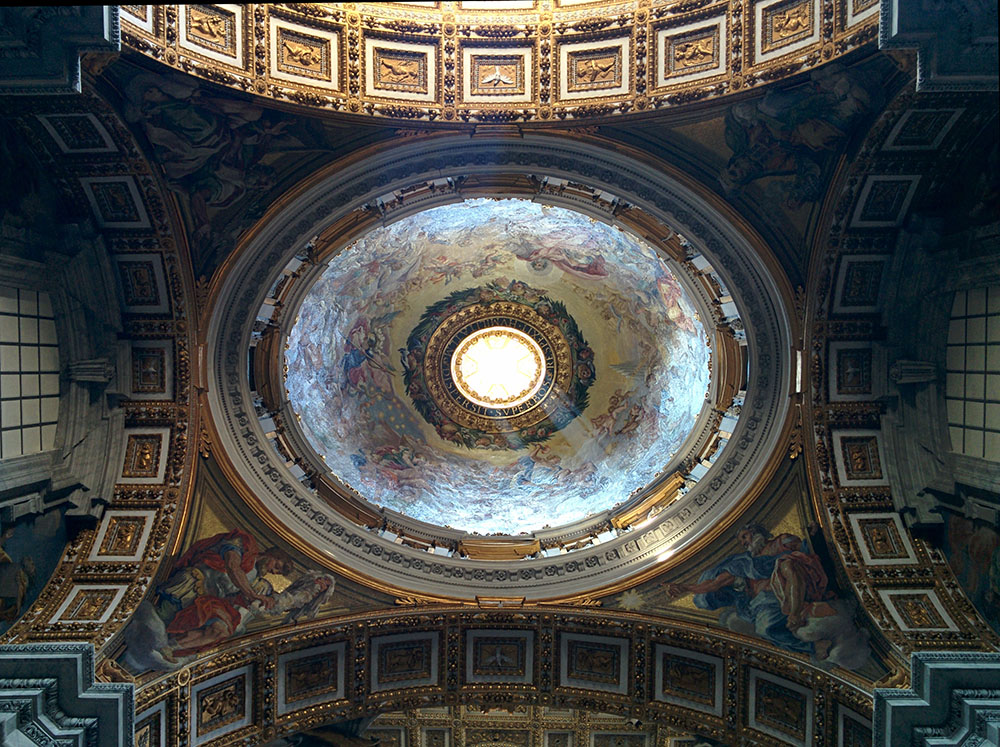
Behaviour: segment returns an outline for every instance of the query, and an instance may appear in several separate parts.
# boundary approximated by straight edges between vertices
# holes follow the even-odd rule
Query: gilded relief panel
[[[857,486],[888,486],[888,479],[883,466],[881,433],[873,430],[849,430],[833,429],[832,435],[835,446],[834,461],[836,465],[839,484],[844,487]]]
[[[161,303],[155,278],[155,268],[153,262],[143,261],[128,261],[120,260],[118,263],[125,295],[126,306],[155,306]]]
[[[655,699],[682,705],[718,716],[722,715],[723,660],[719,657],[713,657],[660,644],[654,646],[655,657],[654,661]]]
[[[279,655],[277,670],[278,713],[282,715],[297,709],[343,698],[345,693],[345,682],[347,642],[342,641]]]
[[[958,629],[943,605],[936,591],[932,589],[881,589],[877,592],[890,614],[904,632],[923,631],[945,631]]]
[[[529,103],[534,96],[533,62],[534,53],[531,47],[463,44],[459,48],[457,54],[460,65],[459,76],[461,83],[461,99],[463,103],[495,103],[499,105]]]
[[[330,47],[330,40],[278,26],[276,44],[277,51],[277,67],[279,71],[293,75],[328,81],[332,79],[333,62]]]
[[[569,64],[567,90],[574,93],[578,92],[619,88],[622,84],[622,46],[617,45],[581,51],[569,52],[568,57]]]
[[[472,728],[465,731],[466,744],[482,745],[495,744],[509,745],[513,747],[532,747],[531,732],[527,730],[509,729]]]
[[[446,728],[424,728],[421,733],[423,747],[451,747],[451,730]]]
[[[89,560],[106,561],[140,560],[156,513],[155,511],[131,511],[109,510],[104,514]]]
[[[130,434],[126,443],[125,460],[121,474],[124,480],[135,478],[152,478],[157,477],[163,444],[163,440],[158,432],[149,434]]]
[[[769,53],[808,37],[814,33],[815,19],[814,0],[792,0],[771,5],[764,10],[763,15],[761,47],[762,52]]]
[[[325,25],[321,28],[296,22],[290,18],[271,14],[268,19],[270,68],[271,77],[294,85],[313,86],[340,93],[342,88],[343,27]]]
[[[373,644],[377,653],[377,668],[373,677],[373,689],[385,689],[394,685],[404,686],[408,683],[418,682],[427,683],[436,679],[436,633],[434,637],[427,636],[413,638],[395,636],[392,640],[378,639]]]
[[[151,348],[134,346],[132,362],[132,392],[140,394],[166,394],[166,351],[162,348]]]
[[[109,618],[125,593],[126,587],[122,585],[109,585],[101,586],[89,584],[76,584],[70,590],[69,594],[51,618],[51,622],[70,625],[82,623],[103,623]]]
[[[338,688],[338,669],[339,661],[336,651],[330,654],[306,657],[289,662],[285,671],[285,681],[286,703],[292,704],[304,699],[334,691]]]
[[[187,8],[184,24],[187,39],[195,44],[233,58],[237,56],[236,38],[238,32],[235,13],[214,5],[192,5]]]
[[[153,253],[118,254],[115,259],[122,290],[122,300],[126,314],[168,315],[170,311],[170,301],[167,294],[162,255]]]
[[[779,737],[793,744],[804,745],[811,742],[812,723],[812,707],[810,694],[802,688],[761,675],[750,678],[753,691],[750,724],[756,728]]]
[[[607,637],[563,632],[560,636],[560,685],[564,687],[586,688],[624,693],[628,690],[627,674],[629,666],[628,654],[629,640]]]
[[[838,313],[871,313],[878,310],[887,258],[885,255],[846,255],[842,257],[838,268],[835,295],[834,311]]]
[[[107,129],[94,114],[90,113],[38,115],[38,119],[63,153],[70,154],[84,154],[113,153],[117,152],[117,147]]]
[[[919,174],[907,176],[868,176],[860,194],[857,206],[852,217],[851,226],[855,228],[894,228],[900,226],[916,191],[920,178]]]
[[[721,45],[717,25],[674,36],[666,37],[669,45],[666,51],[666,66],[663,76],[668,79],[675,76],[686,75],[716,68],[719,63]]]
[[[197,746],[239,729],[252,723],[253,717],[252,707],[253,667],[248,665],[199,682],[191,687],[191,745]]]
[[[405,747],[406,743],[405,730],[401,727],[373,727],[366,730],[365,735],[377,740],[380,747]]]
[[[135,747],[166,747],[166,732],[165,715],[166,703],[161,701],[158,705],[151,709],[141,713],[136,717],[135,734]]]
[[[470,59],[470,79],[472,83],[471,94],[477,96],[525,95],[526,87],[525,82],[524,57],[519,55],[471,54]]]
[[[130,176],[96,177],[83,177],[79,180],[87,200],[99,225],[104,228],[129,229],[149,229],[149,220],[134,178]]]
[[[838,747],[869,747],[873,742],[872,725],[870,721],[839,705],[837,709],[838,715]]]
[[[466,658],[467,664],[466,679],[470,682],[515,682],[530,683],[533,678],[534,633],[530,631],[477,630],[468,632]]]
[[[841,440],[841,452],[845,474],[848,480],[880,480],[883,476],[877,442],[874,436],[865,436],[853,437],[844,435]]]
[[[929,151],[937,149],[947,134],[965,110],[961,108],[934,108],[932,109],[910,109],[905,112],[893,128],[882,147],[883,151]]]
[[[870,348],[840,349],[835,362],[836,377],[835,393],[839,395],[858,396],[872,394],[872,352]]]
[[[375,66],[374,73],[374,90],[401,91],[428,94],[428,62],[426,53],[386,48],[375,46],[374,51]]]
[[[196,708],[197,716],[197,733],[200,737],[223,728],[246,717],[246,692],[247,684],[246,675],[242,675],[224,681],[198,691]]]
[[[916,564],[918,561],[898,513],[851,513],[848,517],[863,560],[868,566]]]

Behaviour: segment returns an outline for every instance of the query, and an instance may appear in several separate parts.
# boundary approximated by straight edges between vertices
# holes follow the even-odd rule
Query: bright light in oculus
[[[538,391],[545,376],[545,363],[540,347],[531,337],[516,329],[498,326],[479,330],[465,339],[455,352],[451,361],[452,377],[461,394],[473,403],[488,407],[511,407],[526,401]]]

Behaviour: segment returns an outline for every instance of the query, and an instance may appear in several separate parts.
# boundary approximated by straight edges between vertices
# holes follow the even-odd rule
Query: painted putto
[[[479,533],[515,533],[571,522],[621,502],[661,473],[687,437],[705,402],[709,381],[709,350],[706,334],[690,298],[666,263],[653,249],[625,232],[569,210],[515,199],[468,201],[427,210],[371,232],[335,256],[303,300],[287,342],[285,387],[306,437],[338,478],[371,502],[424,521]],[[434,389],[435,367],[424,364],[438,334],[473,305],[487,322],[493,312],[549,348],[556,372],[553,394],[517,406],[547,408],[550,416],[515,421],[495,414],[490,424],[447,413],[450,399]],[[449,331],[441,346],[440,360],[464,333]]]

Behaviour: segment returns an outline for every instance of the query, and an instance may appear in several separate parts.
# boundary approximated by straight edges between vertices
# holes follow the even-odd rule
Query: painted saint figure
[[[849,606],[828,588],[828,580],[818,556],[811,551],[807,542],[793,534],[785,533],[774,536],[763,526],[751,523],[742,528],[737,537],[745,551],[728,557],[702,573],[697,583],[666,583],[665,590],[672,600],[688,593],[694,594],[694,604],[701,609],[724,611],[719,621],[740,632],[753,632],[784,649],[813,655],[816,660],[853,669],[862,666],[869,657],[863,634],[854,624]]]
[[[276,548],[261,549],[253,536],[241,530],[231,530],[197,541],[178,559],[165,583],[158,587],[152,599],[141,604],[125,632],[126,646],[122,661],[135,672],[150,669],[174,669],[204,651],[244,631],[248,622],[261,616],[283,616],[283,623],[311,617],[332,594],[335,584],[333,576],[311,570],[277,594],[265,576],[271,574],[287,576],[293,571],[292,559],[284,551]]]
[[[260,582],[267,573],[286,574],[291,570],[291,560],[283,551],[273,548],[261,552],[255,539],[245,532],[234,530],[228,533],[216,535],[196,542],[178,560],[165,584],[160,587],[156,604],[157,614],[167,623],[167,631],[175,640],[175,647],[165,658],[199,652],[232,635],[242,620],[240,608],[247,609],[256,601],[266,609],[273,607],[276,602]]]

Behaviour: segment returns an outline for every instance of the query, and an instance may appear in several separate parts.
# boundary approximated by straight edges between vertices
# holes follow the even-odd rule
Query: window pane
[[[988,432],[985,434],[984,451],[984,458],[996,462],[1000,462],[1000,433],[994,433]]]
[[[40,384],[41,388],[40,393],[43,395],[59,395],[59,379],[58,374],[54,373],[43,374],[40,375]]]
[[[11,315],[0,315],[0,342],[13,342],[15,343],[19,341],[19,336],[18,317]]]
[[[5,398],[18,397],[20,394],[20,379],[18,375],[14,374],[5,374],[0,377],[0,397]]]
[[[23,453],[28,454],[35,453],[41,450],[41,432],[38,426],[22,428],[22,447]]]
[[[55,325],[52,320],[41,319],[39,323],[39,342],[43,344],[48,344],[53,345],[57,342]]]
[[[986,289],[979,288],[968,291],[968,310],[967,312],[969,316],[976,315],[983,315],[986,311]]]
[[[34,372],[38,371],[39,361],[39,348],[36,346],[22,346],[20,350],[21,366],[21,370],[27,372]]]
[[[22,408],[22,420],[24,425],[34,425],[39,423],[40,417],[40,400],[36,398],[21,400]]]
[[[0,345],[0,371],[9,372],[16,372],[20,370],[20,366],[19,347],[12,345]]]
[[[985,376],[982,374],[966,374],[966,397],[970,399],[983,399],[985,394]]]
[[[12,457],[19,456],[23,453],[21,446],[21,433],[20,429],[14,429],[0,433],[0,458],[6,459]]]
[[[977,318],[971,318],[967,320],[967,337],[966,342],[973,343],[981,343],[985,341],[986,318],[982,317]]]
[[[983,431],[971,429],[966,429],[965,434],[965,444],[964,453],[969,456],[983,458],[983,448],[984,444]]]
[[[21,317],[19,321],[20,323],[20,343],[38,343],[38,322],[37,318],[31,317]]]
[[[57,420],[58,412],[58,407],[59,401],[58,397],[46,397],[41,400],[41,421],[45,423],[52,423]]]
[[[59,367],[58,358],[58,348],[49,346],[44,346],[39,348],[40,358],[39,366],[41,371],[58,371]],[[981,363],[980,369],[983,367]]]
[[[966,402],[965,409],[965,416],[964,421],[966,426],[983,428],[984,408],[983,402]]]
[[[48,450],[54,448],[56,432],[56,425],[46,425],[42,427],[42,450]]]
[[[39,392],[39,378],[37,374],[22,374],[21,379],[21,396],[38,396]]]
[[[12,400],[0,402],[0,427],[5,429],[21,425],[21,404],[20,400]]]

